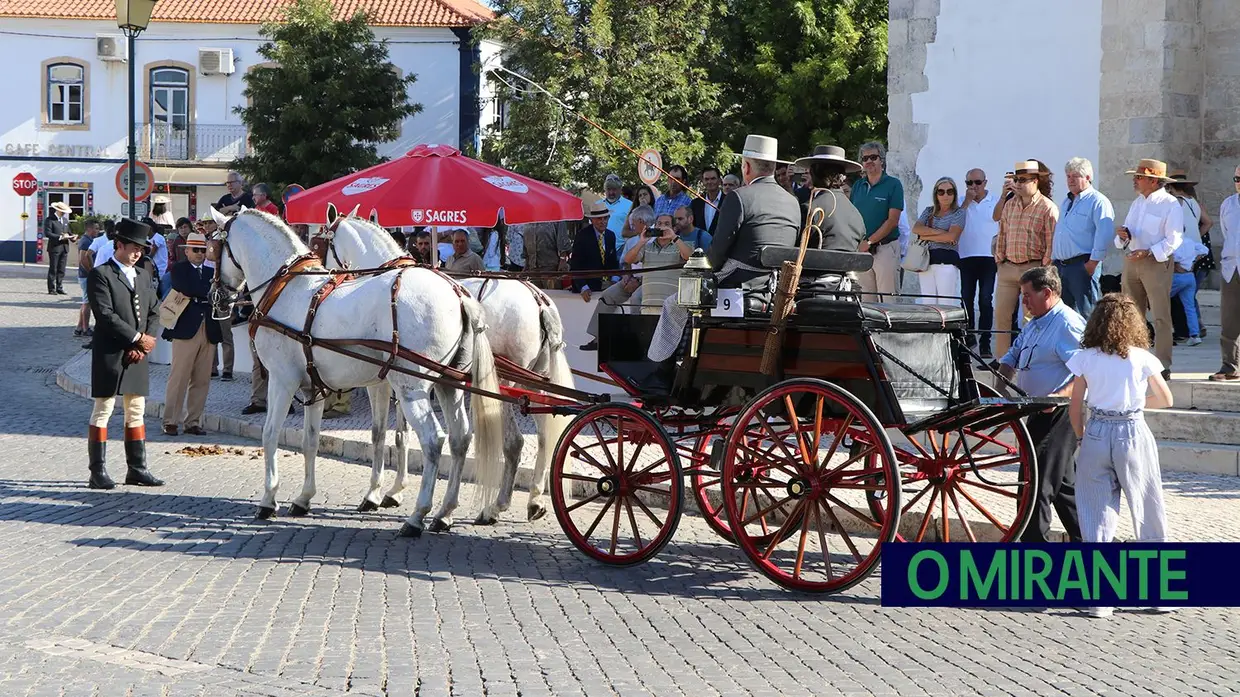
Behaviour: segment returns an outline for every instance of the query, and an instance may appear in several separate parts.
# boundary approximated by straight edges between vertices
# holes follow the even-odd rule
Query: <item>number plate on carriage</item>
[[[744,313],[744,301],[742,289],[718,289],[717,294],[718,298],[716,307],[711,312],[711,317],[742,317]]]

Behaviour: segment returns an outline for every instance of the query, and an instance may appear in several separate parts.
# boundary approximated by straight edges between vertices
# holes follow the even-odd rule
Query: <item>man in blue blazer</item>
[[[173,327],[164,330],[163,338],[173,342],[171,370],[167,386],[163,430],[165,434],[176,436],[184,417],[185,433],[191,435],[205,435],[201,425],[210,382],[211,365],[215,347],[221,340],[221,324],[210,319],[209,297],[213,268],[204,265],[208,242],[202,233],[189,233],[182,245],[184,258],[171,267],[171,288],[190,299]]]
[[[607,228],[611,213],[606,206],[596,200],[588,204],[587,216],[591,225],[584,226],[577,232],[570,261],[570,271],[619,270],[619,265],[616,246],[616,232]],[[591,292],[603,290],[603,275],[596,278],[585,278],[575,277],[572,282],[572,291],[581,293],[584,300],[589,301]]]

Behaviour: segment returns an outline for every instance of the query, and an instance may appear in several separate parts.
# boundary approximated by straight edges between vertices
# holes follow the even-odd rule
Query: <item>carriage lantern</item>
[[[677,299],[678,305],[692,312],[705,312],[714,308],[717,301],[717,281],[703,250],[697,249],[686,263],[679,281]]]

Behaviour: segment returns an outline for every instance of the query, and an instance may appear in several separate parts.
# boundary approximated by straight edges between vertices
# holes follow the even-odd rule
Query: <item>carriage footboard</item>
[[[1054,407],[1067,405],[1068,400],[1060,398],[981,398],[973,401],[957,405],[913,423],[901,430],[907,435],[928,431],[948,432],[964,428],[979,430],[1000,425],[1022,417]]]

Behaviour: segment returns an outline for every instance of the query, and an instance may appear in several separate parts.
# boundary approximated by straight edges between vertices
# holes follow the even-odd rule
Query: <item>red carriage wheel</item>
[[[895,538],[900,516],[867,514],[866,493],[879,492],[899,510],[901,492],[895,455],[881,423],[857,397],[833,384],[813,379],[794,379],[777,384],[758,395],[738,416],[728,436],[723,462],[724,505],[729,527],[747,557],[761,573],[786,588],[810,592],[829,593],[846,590],[866,578],[879,562],[882,544]]]
[[[557,520],[576,548],[585,554],[608,565],[625,566],[641,563],[655,556],[673,536],[678,524],[683,502],[682,475],[678,457],[664,429],[648,414],[627,404],[604,404],[585,410],[571,422],[559,440],[552,460],[551,497]]]
[[[907,443],[898,444],[897,455],[900,462],[905,497],[901,513],[906,529],[899,538],[919,542],[928,540],[943,541],[1010,542],[1019,538],[1032,516],[1037,477],[1037,463],[1033,444],[1024,423],[1018,418],[997,425],[979,429],[967,427],[951,432],[933,431],[906,436]],[[874,514],[886,515],[886,502],[873,495],[868,497]],[[999,397],[998,393],[987,385],[978,383],[982,397]]]

